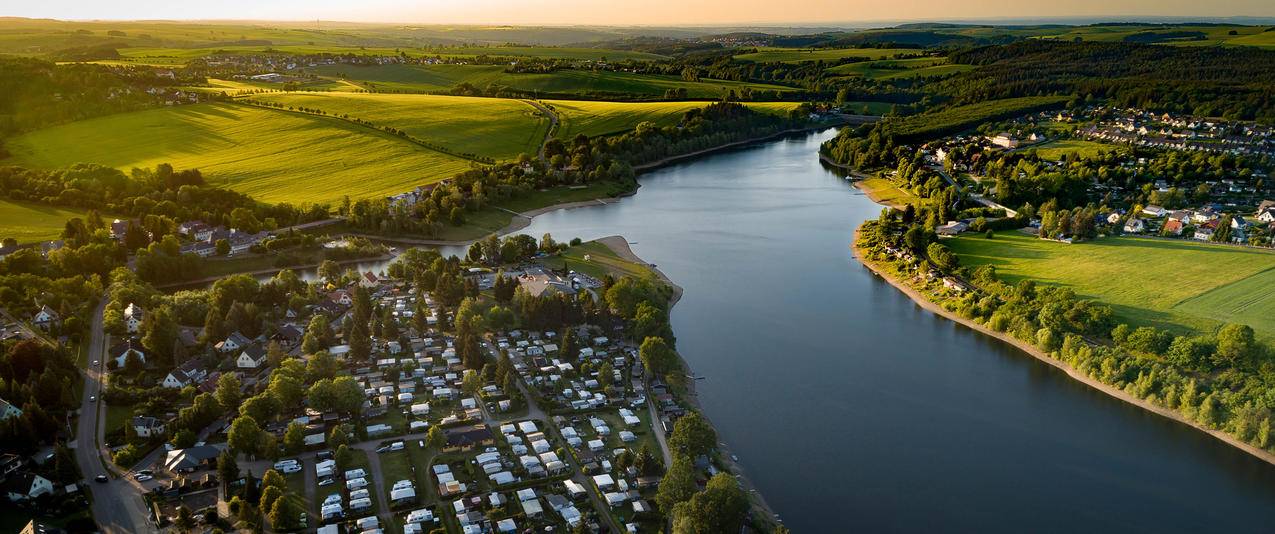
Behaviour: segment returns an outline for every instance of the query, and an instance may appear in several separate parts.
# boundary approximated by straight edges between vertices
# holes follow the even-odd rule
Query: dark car
[[[316,457],[318,461],[322,461],[326,460],[333,459],[334,453],[329,450],[319,452]]]
[[[97,475],[94,480],[98,483],[107,483],[109,480],[107,476],[103,474],[104,475]]]

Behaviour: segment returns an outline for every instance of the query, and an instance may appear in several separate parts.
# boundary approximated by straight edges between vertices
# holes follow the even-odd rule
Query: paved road
[[[103,327],[103,313],[106,302],[105,296],[95,311],[92,323],[88,349],[88,368],[85,373],[85,382],[82,403],[74,445],[77,462],[85,479],[91,480],[100,475],[107,475],[111,480],[105,484],[90,482],[93,496],[92,513],[104,533],[130,533],[154,530],[138,488],[126,478],[119,478],[113,470],[108,469],[104,455],[108,452],[103,448],[105,429],[105,404],[100,402],[105,362],[105,335]]]

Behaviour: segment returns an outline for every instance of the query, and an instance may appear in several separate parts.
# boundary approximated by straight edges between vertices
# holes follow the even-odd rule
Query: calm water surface
[[[561,211],[537,217],[525,232],[537,237],[548,231],[560,240],[625,235],[636,253],[657,266],[686,291],[671,315],[680,350],[696,373],[708,377],[697,384],[702,406],[774,509],[796,532],[929,532],[933,531],[1028,532],[1269,532],[1275,529],[1275,469],[1207,436],[1097,393],[1009,346],[926,312],[852,259],[848,247],[854,227],[882,209],[818,164],[815,150],[832,131],[717,155],[643,175],[639,194],[612,205]]]

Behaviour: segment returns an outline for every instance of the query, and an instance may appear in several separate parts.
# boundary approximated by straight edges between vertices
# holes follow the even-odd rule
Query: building
[[[494,443],[494,436],[488,427],[484,424],[477,424],[444,429],[445,443],[443,450],[449,452],[464,450],[470,450],[477,446],[486,446]]]
[[[203,445],[183,449],[168,451],[164,463],[164,468],[173,474],[192,472],[207,466],[221,454],[222,448],[211,445]]]
[[[11,502],[21,502],[54,492],[53,482],[37,474],[27,472],[13,475],[7,478],[3,484],[4,491]]]
[[[1165,216],[1169,212],[1165,208],[1155,205],[1148,205],[1141,210],[1143,214],[1148,215],[1154,217],[1161,217]]]
[[[1013,149],[1019,147],[1020,141],[1008,133],[1001,133],[991,138],[990,142],[994,145],[1006,149]]]
[[[60,315],[55,311],[46,305],[42,305],[41,307],[32,318],[32,324],[41,329],[47,331],[58,328],[61,324]]]
[[[171,388],[180,389],[188,386],[201,384],[206,377],[208,373],[198,361],[191,359],[169,373],[161,383],[164,387]]]
[[[215,349],[219,352],[224,353],[230,353],[238,351],[250,345],[251,341],[242,334],[238,332],[234,332],[228,336],[225,340],[219,342],[215,345]]]
[[[964,222],[960,221],[950,221],[936,228],[935,232],[940,235],[957,235],[967,230],[969,225]]]
[[[1134,218],[1129,218],[1122,230],[1126,233],[1143,233],[1146,229],[1145,223],[1142,219]]]
[[[22,410],[7,401],[3,399],[0,399],[0,421],[6,420],[12,417],[16,417],[21,416]]]
[[[165,424],[156,418],[147,416],[134,416],[131,421],[131,426],[139,437],[148,439],[154,437],[158,437],[163,435],[165,431]]]
[[[1183,221],[1178,219],[1170,219],[1165,224],[1163,228],[1164,235],[1180,236],[1185,228]]]
[[[130,355],[136,356],[142,364],[146,364],[145,349],[135,340],[131,338],[116,345],[109,350],[109,356],[115,361],[117,368],[123,368]]]
[[[236,360],[236,367],[246,369],[255,369],[265,365],[267,358],[267,351],[257,344],[251,344],[244,348]]]
[[[123,319],[124,325],[128,333],[138,333],[144,318],[144,310],[139,306],[131,302],[124,310]]]

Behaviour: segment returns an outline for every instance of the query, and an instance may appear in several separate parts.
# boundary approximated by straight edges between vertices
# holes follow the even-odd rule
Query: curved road
[[[130,533],[156,530],[149,520],[149,515],[138,488],[126,478],[119,478],[115,471],[108,468],[106,450],[102,447],[105,431],[105,404],[99,402],[103,391],[103,379],[105,372],[105,335],[103,325],[103,313],[107,301],[105,295],[94,312],[88,348],[88,365],[85,371],[82,401],[75,439],[73,443],[77,462],[86,481],[91,481],[99,475],[106,475],[111,479],[106,483],[87,482],[92,493],[92,514],[104,533]]]
[[[550,119],[550,125],[546,132],[545,138],[540,147],[538,154],[538,158],[542,164],[546,164],[545,152],[546,146],[549,140],[553,139],[554,133],[558,127],[559,121],[557,114],[539,102],[532,100],[522,100],[538,110]]]

